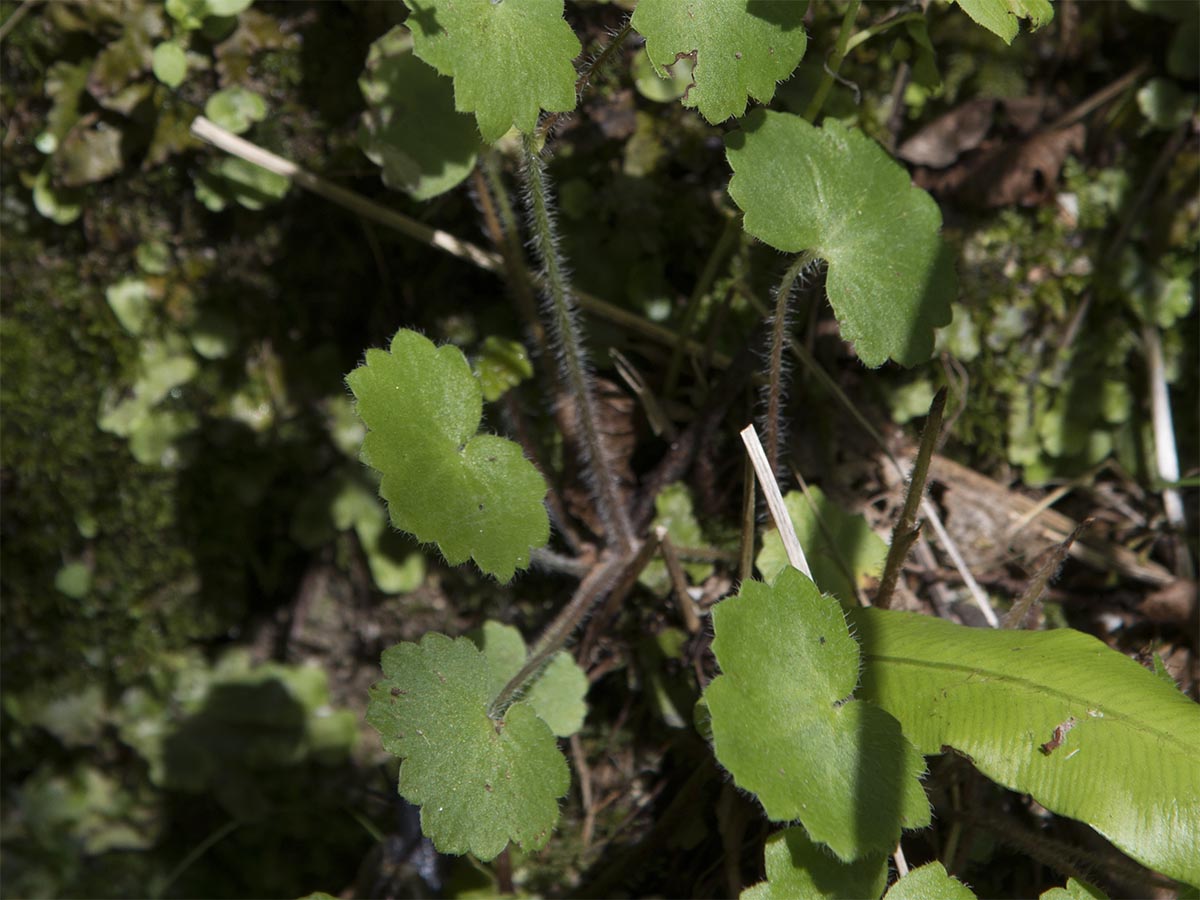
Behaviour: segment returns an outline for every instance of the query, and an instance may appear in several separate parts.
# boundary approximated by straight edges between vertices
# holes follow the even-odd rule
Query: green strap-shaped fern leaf
[[[1006,787],[1028,794],[1050,810],[1088,823],[1134,859],[1173,878],[1200,886],[1200,710],[1200,706],[1141,666],[1092,637],[1066,628],[1047,632],[1004,632],[969,628],[909,613],[864,609],[849,614],[862,646],[864,669],[858,696],[872,700],[901,720],[905,735],[926,755],[950,747],[969,756],[980,771]]]
[[[388,350],[368,350],[365,364],[348,374],[347,381],[357,400],[357,412],[369,429],[363,445],[363,460],[382,474],[380,492],[387,502],[394,525],[424,541],[436,542],[449,563],[458,564],[472,557],[481,569],[504,581],[511,578],[516,568],[528,565],[530,549],[546,544],[550,529],[543,503],[547,485],[515,443],[493,435],[476,435],[482,412],[481,388],[461,351],[452,346],[439,347],[414,331],[400,330]]]

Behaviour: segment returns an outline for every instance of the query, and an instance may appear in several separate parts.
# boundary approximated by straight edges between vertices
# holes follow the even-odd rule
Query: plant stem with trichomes
[[[782,430],[781,411],[784,399],[783,379],[784,375],[783,351],[788,331],[788,304],[800,274],[816,257],[810,250],[796,257],[788,268],[776,289],[768,358],[768,379],[766,413],[764,425],[766,456],[772,472],[779,476],[779,460],[780,434]]]
[[[572,398],[573,406],[569,413],[575,417],[582,440],[581,454],[587,475],[594,493],[598,512],[606,530],[606,536],[620,549],[632,547],[634,536],[627,512],[618,494],[616,478],[600,432],[597,405],[592,387],[591,372],[578,325],[578,313],[569,282],[564,259],[560,254],[549,186],[542,160],[534,145],[534,136],[523,137],[523,158],[522,175],[525,185],[532,244],[542,265],[543,310],[548,320],[548,334],[558,357],[562,379]]]

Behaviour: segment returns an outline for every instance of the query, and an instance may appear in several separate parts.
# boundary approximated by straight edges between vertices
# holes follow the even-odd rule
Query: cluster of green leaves
[[[173,0],[164,4],[140,1],[118,6],[96,3],[49,8],[54,31],[77,38],[68,56],[52,63],[44,79],[44,92],[52,107],[34,144],[45,159],[39,169],[22,173],[40,213],[61,226],[73,222],[82,214],[83,187],[117,176],[133,160],[151,169],[198,145],[187,130],[201,100],[185,84],[188,73],[214,70],[225,85],[202,101],[205,115],[238,134],[267,116],[264,95],[238,82],[256,54],[289,46],[294,41],[279,30],[277,21],[249,9],[252,0]],[[290,182],[240,160],[215,160],[196,182],[197,197],[215,212],[232,200],[254,209],[285,194]],[[96,36],[113,35],[113,39],[96,44]]]
[[[886,859],[903,831],[929,824],[922,755],[952,748],[970,756],[987,776],[1060,812],[1087,822],[1143,863],[1186,882],[1200,879],[1185,838],[1200,829],[1193,806],[1171,798],[1200,796],[1196,707],[1177,690],[1091,638],[1067,630],[1044,634],[982,632],[904,614],[849,608],[864,577],[878,573],[886,547],[864,525],[834,512],[815,491],[810,504],[794,495],[792,507],[815,554],[817,581],[840,601],[783,563],[780,548],[768,544],[757,562],[771,584],[751,582],[715,608],[713,651],[722,670],[703,699],[715,755],[774,821],[801,823],[773,838],[767,849],[768,881],[749,896],[809,893],[878,897],[886,882]],[[957,283],[937,206],[874,141],[830,118],[820,127],[797,115],[757,109],[726,136],[731,197],[744,213],[744,231],[778,250],[822,259],[828,268],[827,293],[844,335],[867,366],[920,363],[933,352],[935,330],[949,325]],[[495,144],[512,128],[531,134],[541,113],[573,110],[578,42],[562,18],[561,2],[461,6],[435,0],[408,0],[410,34],[396,29],[374,46],[361,86],[370,108],[363,121],[362,146],[390,184],[424,199],[449,189],[470,173],[482,141]],[[545,843],[567,782],[546,718],[533,700],[540,685],[501,714],[490,707],[504,683],[488,648],[432,634],[384,654],[385,680],[373,688],[370,719],[402,763],[400,792],[422,807],[422,825],[440,849],[491,858],[510,840],[535,849]],[[483,570],[507,580],[546,539],[541,480],[514,444],[479,434],[480,390],[460,352],[403,330],[348,378],[368,429],[363,459],[380,472],[393,523],[423,540],[436,542],[451,564],[473,557]],[[665,81],[680,57],[691,57],[685,103],[713,123],[744,114],[751,99],[766,103],[805,55],[804,4],[766,4],[755,14],[734,3],[697,5],[641,0],[629,24],[646,38],[645,57],[660,80],[659,97],[679,96]],[[1022,17],[1038,28],[1053,15],[1048,2],[1009,3],[960,2],[970,17],[1009,43]],[[902,878],[887,896],[973,896],[935,863]],[[676,541],[699,535],[689,507],[664,493],[658,519]],[[402,134],[415,115],[436,124],[434,143],[416,146]],[[453,81],[440,83],[412,61],[410,53]],[[932,52],[925,32],[908,30],[917,47]],[[1071,732],[1070,750],[1055,753],[1063,729]],[[1144,813],[1130,816],[1122,804],[1132,795]],[[478,133],[463,126],[462,114],[474,115]],[[1113,788],[1098,795],[1092,776]],[[523,644],[508,671],[524,661]]]

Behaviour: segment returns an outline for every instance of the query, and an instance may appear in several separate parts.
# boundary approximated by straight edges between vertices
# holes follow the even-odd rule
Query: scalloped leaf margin
[[[402,328],[394,337],[389,350],[368,349],[365,363],[347,376],[347,382],[356,399],[356,412],[369,429],[362,448],[363,461],[382,474],[380,493],[387,502],[394,525],[426,542],[436,542],[449,563],[456,566],[470,558],[484,571],[504,581],[528,565],[531,549],[543,546],[549,538],[549,522],[543,503],[547,488],[543,478],[514,442],[492,435],[477,435],[482,413],[481,388],[461,351],[450,345],[439,347],[418,333]]]
[[[952,257],[940,234],[942,215],[932,196],[912,184],[907,172],[868,136],[829,119],[819,129],[798,116],[756,109],[744,119],[742,128],[726,136],[727,158],[734,172],[728,192],[744,213],[744,230],[783,252],[811,251],[828,263],[826,290],[846,340],[852,342],[863,364],[876,368],[889,358],[910,367],[932,356],[935,329],[949,324],[957,283]]]
[[[713,611],[714,632],[713,651],[722,671],[705,690],[715,755],[741,788],[755,793],[772,821],[800,821],[812,839],[825,844],[844,862],[893,849],[903,828],[919,828],[929,823],[930,807],[919,779],[925,771],[923,758],[903,736],[898,721],[874,705],[850,698],[858,678],[859,651],[836,599],[822,596],[811,580],[789,567],[770,585],[746,581],[739,595],[718,604]]]
[[[707,121],[714,124],[743,114],[750,99],[766,104],[773,98],[777,83],[789,77],[803,58],[808,40],[802,23],[808,8],[808,0],[758,0],[752,3],[742,0],[639,0],[630,25],[646,38],[646,53],[658,73],[665,77],[666,69],[681,58],[694,54],[693,83],[684,94],[683,105],[697,108]]]
[[[366,720],[380,733],[385,750],[401,758],[398,793],[421,808],[422,831],[441,853],[471,853],[482,860],[491,860],[511,841],[529,850],[540,849],[548,840],[559,816],[558,801],[569,788],[570,774],[552,731],[528,703],[515,702],[500,720],[490,719],[486,709],[492,698],[492,675],[487,658],[470,640],[430,632],[418,644],[402,643],[386,650],[381,658],[385,679],[372,686]]]
[[[484,0],[404,0],[411,13],[406,23],[413,33],[415,55],[454,80],[455,107],[461,112],[474,113],[484,141],[497,142],[512,126],[524,133],[533,133],[540,110],[566,112],[576,108],[576,72],[572,62],[581,52],[581,44],[563,17],[564,0],[521,0],[517,2],[488,2]]]

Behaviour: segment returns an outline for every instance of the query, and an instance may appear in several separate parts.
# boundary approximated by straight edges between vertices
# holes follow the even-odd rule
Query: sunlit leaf
[[[588,689],[587,676],[567,651],[559,651],[538,677],[521,695],[521,701],[528,703],[558,737],[567,737],[579,731],[582,726],[587,709],[584,699]],[[491,698],[497,696],[511,678],[516,675],[527,660],[527,649],[518,629],[497,622],[487,621],[477,642],[487,658],[491,675],[490,686]]]
[[[183,83],[187,72],[187,61],[185,49],[178,43],[174,41],[166,41],[155,46],[152,56],[152,70],[156,78],[168,87],[177,88]]]
[[[819,487],[813,486],[808,489],[809,498],[799,491],[789,491],[784,498],[785,505],[813,574],[813,579],[822,591],[836,596],[844,603],[857,605],[855,587],[862,587],[866,578],[880,576],[887,552],[887,545],[871,528],[861,515],[850,515],[828,499]],[[762,578],[769,583],[788,565],[786,555],[777,530],[771,529],[764,534],[762,548],[756,559],[756,565]]]
[[[424,541],[436,542],[451,565],[473,558],[481,569],[505,581],[528,563],[530,550],[545,544],[549,536],[548,518],[542,502],[547,488],[540,474],[512,441],[490,435],[477,435],[482,411],[481,389],[460,350],[452,346],[438,347],[416,332],[401,329],[393,339],[390,351],[368,350],[365,363],[346,378],[357,400],[357,412],[369,429],[363,448],[364,461],[382,473],[381,491],[396,526]]]
[[[1054,11],[1050,0],[955,0],[966,14],[978,24],[1002,38],[1009,45],[1019,32],[1019,20],[1025,18],[1030,20],[1029,25],[1030,30],[1036,30],[1053,20]]]
[[[398,790],[408,801],[421,806],[422,829],[441,853],[470,853],[485,861],[497,856],[511,840],[531,851],[544,846],[558,818],[558,800],[569,787],[569,772],[550,729],[526,702],[513,703],[499,722],[488,717],[492,678],[486,656],[469,640],[430,633],[419,644],[403,643],[386,650],[382,659],[385,679],[373,686],[366,720],[380,732],[385,749],[402,758]]]
[[[948,874],[940,862],[934,861],[912,870],[893,885],[884,896],[884,900],[976,900],[976,895],[962,882]]]
[[[527,0],[501,3],[446,0],[404,0],[412,12],[406,22],[413,34],[415,54],[443,74],[454,78],[455,106],[460,111],[474,113],[484,140],[493,143],[513,127],[525,133],[533,132],[540,110],[565,112],[576,106],[574,58],[581,52],[580,43],[563,17],[564,0]]]
[[[715,755],[741,788],[755,793],[772,821],[800,821],[812,839],[827,844],[843,862],[893,849],[903,828],[920,828],[929,822],[929,806],[919,779],[925,769],[921,756],[903,736],[898,722],[878,707],[852,698],[859,672],[859,651],[836,600],[822,596],[811,581],[790,567],[779,574],[772,587],[753,581],[744,583],[740,594],[715,606],[713,650],[722,672],[704,691],[710,713]]]
[[[749,98],[765,104],[774,96],[777,83],[789,77],[804,55],[808,39],[802,23],[809,4],[800,0],[706,0],[697,3],[680,0],[640,0],[632,18],[632,27],[646,38],[645,51],[661,75],[681,57],[694,54],[693,84],[684,96],[683,105],[697,108],[711,124],[744,114]]]
[[[1052,888],[1044,892],[1039,896],[1039,900],[1108,900],[1107,895],[1092,885],[1074,878],[1069,878],[1065,887]]]
[[[871,139],[830,119],[819,129],[797,116],[756,109],[744,119],[742,128],[726,136],[727,156],[735,173],[728,191],[745,213],[744,229],[777,249],[791,253],[808,250],[828,262],[827,292],[845,339],[852,342],[863,363],[874,368],[889,358],[909,366],[928,359],[933,349],[933,329],[949,323],[957,285],[951,256],[940,235],[941,213],[930,195],[912,185],[907,172]]]
[[[236,134],[240,134],[246,131],[256,122],[262,121],[267,116],[267,107],[265,99],[259,94],[239,86],[232,86],[216,92],[205,103],[205,115],[216,124]]]
[[[1052,811],[1086,822],[1128,854],[1154,870],[1200,885],[1200,857],[1194,852],[1200,835],[1200,706],[1141,666],[1092,637],[1069,629],[1042,632],[977,630],[910,613],[861,608],[849,614],[863,649],[864,668],[859,696],[872,700],[900,719],[906,736],[924,753],[933,754],[949,747],[968,756],[981,772],[1006,787],[1029,795]]]

